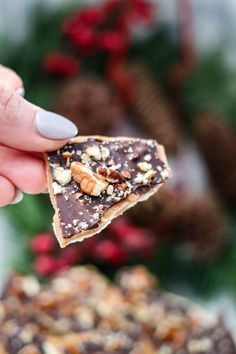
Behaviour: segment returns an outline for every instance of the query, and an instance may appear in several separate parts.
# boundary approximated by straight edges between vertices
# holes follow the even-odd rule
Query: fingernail
[[[17,90],[17,91],[20,96],[24,97],[25,93],[25,91],[24,87],[22,87]]]
[[[15,196],[13,200],[10,204],[16,204],[21,202],[24,196],[21,190],[17,189],[16,192]]]
[[[77,128],[74,123],[73,123],[69,120],[66,118],[54,113],[47,111],[41,110],[36,113],[36,128],[39,133],[43,136],[50,139],[55,139],[57,140],[70,138],[75,136],[78,132]]]

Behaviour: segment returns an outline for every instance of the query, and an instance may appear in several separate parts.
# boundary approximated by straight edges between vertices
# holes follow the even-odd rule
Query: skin
[[[42,152],[54,150],[59,148],[65,144],[67,140],[53,140],[43,137],[36,131],[34,122],[36,113],[40,108],[30,103],[18,94],[18,90],[23,87],[23,83],[20,77],[13,71],[0,65],[0,159],[0,206],[4,206],[10,203],[14,200],[16,193],[16,188],[20,189],[23,193],[36,194],[41,193],[46,191],[46,181],[45,168],[42,156]]]

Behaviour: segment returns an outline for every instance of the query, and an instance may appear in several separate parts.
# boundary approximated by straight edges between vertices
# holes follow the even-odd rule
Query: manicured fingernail
[[[17,91],[20,96],[24,97],[25,93],[25,91],[24,87],[22,87],[17,90]]]
[[[43,136],[50,139],[54,139],[57,140],[70,138],[75,136],[78,132],[77,128],[74,123],[73,123],[69,120],[66,118],[54,113],[47,111],[41,110],[36,113],[36,128],[39,133]]]
[[[24,195],[23,194],[21,190],[17,189],[16,192],[15,196],[13,200],[10,204],[16,204],[21,202],[23,198]]]

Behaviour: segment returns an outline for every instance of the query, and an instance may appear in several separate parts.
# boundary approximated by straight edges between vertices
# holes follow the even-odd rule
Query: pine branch
[[[192,118],[207,110],[217,113],[229,120],[232,125],[235,125],[236,105],[235,106],[236,96],[235,86],[236,80],[236,75],[229,67],[225,60],[221,51],[212,54],[208,57],[202,59],[199,63],[196,69],[190,78],[185,83],[183,86],[182,97],[184,110],[187,117]]]

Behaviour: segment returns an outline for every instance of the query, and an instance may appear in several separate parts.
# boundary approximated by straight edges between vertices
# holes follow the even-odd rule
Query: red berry
[[[69,268],[70,265],[69,265],[65,259],[61,258],[57,259],[55,259],[55,268],[54,273],[57,273],[68,268]]]
[[[71,17],[65,20],[62,25],[62,30],[65,35],[69,35],[75,32],[78,32],[79,29],[83,27],[91,28],[91,29],[102,23],[105,18],[105,14],[103,10],[99,8],[90,7],[84,9],[77,12]]]
[[[85,26],[81,26],[69,34],[69,37],[72,43],[80,49],[86,54],[88,53],[88,54],[92,53],[95,49],[96,41],[96,35],[94,30],[89,28]]]
[[[94,248],[93,252],[93,256],[96,260],[108,263],[111,265],[113,265],[117,266],[122,264],[125,262],[127,258],[126,253],[119,245],[114,242],[110,240],[102,240],[98,242]]]
[[[106,31],[101,34],[98,39],[98,47],[103,50],[104,50],[112,54],[117,54],[126,53],[128,48],[128,40],[127,33],[118,31]]]
[[[93,237],[86,239],[79,245],[80,253],[83,259],[86,258],[91,258],[93,254],[94,247],[96,246],[100,239],[99,237]]]
[[[57,267],[55,259],[47,255],[41,255],[36,258],[36,259],[34,267],[38,275],[43,276],[49,276],[53,274],[57,271]]]
[[[61,53],[53,52],[55,53],[50,53],[44,58],[43,65],[44,70],[50,73],[58,75],[71,76],[75,75],[78,71],[79,67],[79,61],[75,58],[72,56],[66,55]]]
[[[125,6],[126,8],[126,4],[125,4],[119,0],[108,0],[110,1],[106,1],[103,6],[103,10],[106,15],[106,17],[111,16],[109,15],[115,14]]]
[[[133,253],[137,255],[145,256],[151,254],[154,248],[154,239],[152,235],[149,231],[135,225],[124,218],[120,218],[112,223],[108,229],[113,237],[121,244],[123,248],[127,250],[129,253]]]
[[[131,0],[132,4],[132,8],[128,16],[127,20],[130,22],[144,22],[149,23],[153,21],[154,15],[154,10],[153,6],[150,1],[146,0]]]
[[[122,241],[123,247],[125,247],[129,252],[137,254],[135,255],[146,256],[152,254],[152,253],[154,249],[154,240],[150,233],[149,234],[146,230],[140,229],[130,228],[127,232],[126,236],[123,239],[123,243]]]
[[[122,235],[126,233],[127,229],[128,228],[132,225],[131,224],[126,218],[122,217],[115,220],[114,220],[112,224],[109,225],[108,230],[110,233],[114,234],[115,237],[122,237]]]
[[[64,260],[66,264],[71,265],[73,265],[79,263],[81,260],[81,256],[80,249],[74,245],[67,247],[66,249],[61,252],[60,257]]]
[[[98,25],[102,23],[104,19],[104,14],[102,10],[98,8],[92,7],[90,7],[85,9],[80,12],[78,17],[77,18],[80,22],[87,26],[94,26]]]
[[[55,239],[52,234],[48,233],[41,233],[36,235],[35,235],[31,243],[30,247],[33,252],[38,253],[49,253],[55,250],[56,244]]]

